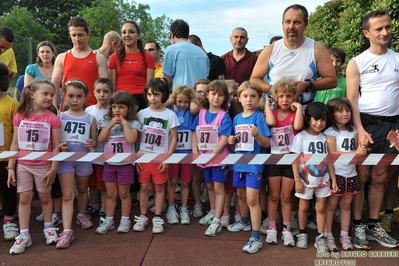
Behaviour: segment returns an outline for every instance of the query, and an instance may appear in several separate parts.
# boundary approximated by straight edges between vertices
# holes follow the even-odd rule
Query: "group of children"
[[[351,103],[344,98],[334,98],[326,104],[316,102],[308,104],[303,113],[302,104],[295,102],[296,81],[290,78],[284,78],[274,84],[272,97],[262,101],[262,90],[255,82],[244,81],[235,92],[232,84],[221,80],[209,82],[197,82],[194,90],[188,86],[180,86],[169,96],[168,82],[161,78],[154,78],[147,83],[144,94],[148,107],[138,112],[133,97],[127,92],[113,92],[113,84],[107,79],[98,79],[93,89],[98,103],[83,110],[89,88],[81,80],[70,80],[65,83],[63,92],[68,109],[58,115],[50,110],[55,89],[51,83],[45,80],[37,79],[23,90],[21,103],[12,119],[13,135],[11,128],[4,129],[4,137],[12,139],[10,151],[85,152],[92,151],[110,153],[154,153],[165,154],[182,153],[205,154],[254,154],[265,153],[268,148],[273,155],[290,153],[309,154],[367,153],[367,143],[359,141],[351,120]],[[189,184],[193,178],[192,190],[196,203],[192,214],[200,219],[198,223],[208,226],[204,235],[217,236],[225,226],[230,232],[251,231],[250,239],[243,248],[244,253],[255,253],[262,247],[260,194],[264,172],[268,177],[269,198],[268,209],[268,225],[266,243],[277,244],[277,214],[280,201],[283,224],[282,236],[283,244],[288,247],[308,248],[306,220],[311,198],[316,197],[317,229],[319,234],[314,244],[318,251],[337,251],[331,229],[334,210],[339,203],[341,211],[341,229],[340,242],[344,250],[354,250],[348,234],[350,222],[350,206],[353,195],[360,190],[360,182],[354,165],[334,166],[322,163],[318,165],[260,165],[234,164],[232,172],[227,165],[211,163],[194,166],[188,164],[170,165],[163,163],[138,163],[134,165],[130,162],[95,164],[89,162],[63,161],[34,161],[10,159],[7,166],[9,186],[16,186],[19,194],[20,229],[4,231],[16,240],[10,250],[10,254],[19,254],[32,244],[29,229],[30,213],[34,184],[42,204],[44,223],[44,234],[47,244],[56,244],[56,248],[67,248],[74,239],[72,224],[74,208],[75,181],[78,194],[78,214],[75,222],[83,228],[94,227],[89,215],[84,212],[87,206],[89,175],[94,174],[97,184],[104,182],[105,186],[99,186],[106,200],[102,202],[105,214],[95,232],[102,235],[115,228],[114,216],[117,196],[121,201],[121,219],[116,232],[127,233],[132,227],[130,217],[131,206],[130,187],[137,174],[140,185],[140,215],[134,215],[133,231],[144,231],[149,222],[147,211],[149,189],[154,185],[155,201],[155,215],[152,221],[152,233],[164,233],[162,213],[165,197],[168,204],[166,217],[169,224],[191,224],[188,206]],[[57,230],[52,224],[53,204],[51,198],[51,187],[57,174],[63,194],[62,211],[64,231],[58,235]],[[227,197],[230,183],[236,190],[240,215],[233,224],[229,224]],[[206,184],[209,194],[210,210],[204,217],[199,199],[202,176]],[[296,244],[291,224],[293,192],[299,200],[298,216],[299,224]],[[176,211],[174,192],[178,177],[182,188],[180,213]],[[398,132],[391,132],[389,137],[394,145],[398,146]],[[1,107],[5,99],[8,86],[2,86]],[[5,218],[5,225],[14,221]]]

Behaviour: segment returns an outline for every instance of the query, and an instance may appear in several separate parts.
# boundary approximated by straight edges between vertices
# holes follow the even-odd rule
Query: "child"
[[[203,102],[206,98],[206,94],[207,88],[210,83],[211,82],[207,79],[199,79],[195,84],[194,89],[196,93],[196,96],[202,107],[203,103]]]
[[[179,215],[180,217],[180,224],[191,224],[188,208],[189,182],[191,182],[192,164],[173,164],[169,166],[169,176],[168,191],[167,191],[169,207],[166,216],[169,224],[179,224]],[[176,88],[173,92],[170,98],[176,105],[174,111],[178,118],[180,125],[177,129],[177,133],[178,139],[175,153],[192,153],[191,143],[192,135],[191,127],[195,116],[197,114],[198,108],[196,107],[194,90],[191,87],[183,85]],[[180,176],[181,183],[181,197],[182,205],[180,209],[180,215],[177,214],[174,204],[175,191],[177,182],[177,177]]]
[[[339,201],[340,209],[340,219],[341,233],[340,240],[343,250],[348,251],[353,250],[353,246],[348,235],[351,218],[351,204],[354,194],[360,193],[361,185],[360,179],[357,174],[355,165],[334,165],[334,170],[337,181],[338,191],[330,196],[327,201],[326,226],[325,225],[324,237],[326,238],[328,250],[334,252],[338,252],[332,233],[332,226],[334,213]],[[328,153],[333,154],[345,154],[350,153],[363,154],[367,154],[367,148],[362,145],[357,145],[357,132],[353,125],[351,116],[352,112],[351,104],[348,99],[341,97],[329,100],[327,106],[331,114],[333,114],[332,125],[324,133],[326,136],[328,148]],[[363,244],[358,242],[356,237],[353,237],[355,248],[362,248]]]
[[[130,93],[122,91],[114,94],[111,98],[109,111],[105,116],[105,120],[102,126],[101,133],[99,134],[98,141],[105,144],[104,152],[109,153],[134,153],[135,149],[134,144],[137,138],[138,133],[141,128],[136,116],[133,100]],[[103,235],[114,228],[114,216],[116,204],[116,200],[118,193],[121,200],[121,207],[122,215],[120,224],[117,230],[118,233],[126,233],[131,229],[130,213],[131,207],[130,186],[134,181],[134,167],[132,163],[120,163],[105,163],[102,179],[105,183],[107,193],[106,204],[106,218],[100,218],[101,223],[95,232]]]
[[[224,80],[226,83],[228,89],[229,95],[229,107],[233,100],[237,100],[237,91],[238,89],[237,84],[234,80],[230,79],[231,80]]]
[[[70,108],[66,111],[59,114],[62,126],[61,133],[61,143],[59,146],[61,151],[78,152],[88,152],[97,146],[97,124],[95,118],[91,115],[86,113],[83,108],[89,91],[87,85],[77,79],[73,79],[64,83],[64,95],[66,104]],[[60,235],[56,248],[67,248],[74,239],[72,227],[72,220],[74,207],[75,187],[75,177],[76,179],[76,187],[78,194],[78,213],[76,223],[85,229],[93,227],[93,223],[90,220],[90,216],[85,214],[88,198],[88,180],[90,175],[93,171],[91,162],[61,161],[58,170],[58,174],[63,196],[62,210],[63,218],[63,231]]]
[[[98,162],[93,162],[93,173],[90,175],[88,183],[90,195],[90,200],[91,206],[86,210],[86,214],[88,214],[92,218],[98,215],[101,217],[105,218],[106,194],[106,190],[105,185],[102,179],[104,167],[104,163]],[[113,90],[113,85],[111,81],[107,78],[100,78],[95,82],[94,87],[94,94],[98,104],[87,107],[85,111],[95,117],[97,124],[97,137],[100,133],[105,119],[104,115],[109,111],[110,105],[109,103],[112,95]],[[95,152],[104,152],[104,143],[98,143],[98,146],[91,151]],[[99,192],[101,192],[101,199],[102,205],[100,210],[98,201],[99,197]]]
[[[305,229],[306,225],[306,218],[310,200],[315,194],[316,200],[316,211],[317,227],[319,235],[316,237],[314,246],[316,247],[318,252],[329,252],[323,235],[326,217],[326,207],[327,197],[332,193],[337,192],[337,186],[333,166],[322,163],[318,165],[301,164],[299,165],[294,163],[292,166],[294,175],[296,196],[300,199],[298,212],[299,230],[298,239],[296,245],[299,248],[308,248],[308,236]],[[304,124],[305,130],[297,134],[294,138],[291,150],[292,153],[313,154],[327,154],[327,147],[326,138],[321,132],[324,130],[329,112],[325,104],[317,102],[313,102],[308,104],[305,110]]]
[[[13,137],[13,118],[17,112],[18,106],[18,102],[7,94],[10,81],[9,77],[9,69],[5,64],[0,62],[0,131],[2,132],[0,135],[0,152],[9,151]],[[8,171],[7,167],[8,163],[8,159],[0,159],[0,196],[2,200],[4,213],[3,224],[4,239],[7,241],[14,240],[18,235],[18,229],[16,223],[14,223],[14,216],[17,205],[16,186],[7,187],[7,183]]]
[[[219,80],[214,80],[209,85],[206,92],[206,97],[204,101],[204,109],[200,110],[191,129],[197,131],[193,134],[192,141],[193,154],[228,154],[227,140],[230,135],[232,127],[232,123],[231,119],[227,113],[228,101],[229,97],[226,82]],[[224,165],[210,163],[205,165],[197,165],[201,168],[208,190],[211,209],[199,222],[202,225],[208,225],[211,219],[213,219],[211,223],[205,232],[206,236],[216,236],[222,229],[220,220],[223,212],[225,193],[224,184],[227,180],[228,176],[228,167]]]
[[[296,79],[284,77],[273,85],[273,98],[277,100],[272,110],[270,106],[270,98],[266,99],[265,107],[267,124],[271,127],[271,154],[288,154],[290,150],[294,137],[303,126],[303,117],[302,104],[294,102],[296,91]],[[282,237],[284,246],[291,247],[295,246],[295,242],[291,230],[291,198],[294,187],[294,177],[291,165],[267,165],[269,195],[268,208],[269,225],[268,226],[266,242],[270,244],[277,244],[277,229],[276,225],[278,205],[281,199],[283,225]]]
[[[248,81],[244,81],[237,90],[239,100],[243,107],[244,111],[236,116],[233,121],[233,135],[228,137],[228,143],[235,146],[235,152],[238,154],[254,154],[265,153],[265,149],[270,145],[270,131],[266,123],[264,114],[256,108],[262,96],[262,90],[259,85],[254,82]],[[227,227],[228,230],[234,232],[251,230],[252,224],[252,232],[249,241],[243,248],[243,252],[248,253],[256,253],[262,246],[262,239],[260,235],[261,215],[261,209],[259,199],[259,191],[261,184],[262,173],[264,165],[233,164],[233,184],[237,189],[237,195],[240,207],[241,215],[241,220],[232,224]]]
[[[60,121],[58,117],[47,109],[52,106],[52,101],[55,91],[55,89],[52,83],[43,79],[37,79],[24,89],[21,97],[22,101],[13,120],[14,128],[13,140],[10,149],[12,151],[35,151],[54,152],[58,151],[58,146],[60,142]],[[10,254],[19,254],[24,252],[26,247],[32,246],[32,241],[29,232],[29,224],[33,194],[33,181],[35,183],[42,206],[44,217],[44,236],[48,245],[57,243],[57,235],[56,228],[52,227],[52,219],[53,203],[51,199],[51,186],[54,181],[58,164],[56,161],[31,161],[19,160],[16,168],[16,159],[10,159],[8,165],[8,185],[16,186],[19,194],[19,213],[20,235],[15,238],[16,240],[10,250]]]
[[[169,90],[166,79],[161,78],[155,78],[148,81],[144,93],[148,103],[149,107],[142,110],[138,113],[138,119],[142,127],[140,143],[140,152],[150,153],[173,154],[176,148],[177,140],[177,128],[180,124],[178,119],[175,113],[167,108],[163,105],[169,97]],[[148,193],[151,186],[151,180],[155,185],[156,194],[155,211],[155,215],[152,221],[153,226],[152,233],[164,233],[162,214],[162,209],[165,197],[165,193],[164,188],[165,184],[168,180],[168,165],[164,163],[159,164],[157,163],[136,163],[136,168],[139,175],[139,181],[141,185],[140,192],[140,216],[135,216],[135,224],[133,228],[134,231],[144,231],[148,223],[147,211],[148,197]]]

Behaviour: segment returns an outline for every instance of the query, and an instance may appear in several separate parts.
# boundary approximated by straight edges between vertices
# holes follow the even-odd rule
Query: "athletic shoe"
[[[234,218],[235,218],[235,222],[241,221],[241,217],[242,218],[240,213],[235,213]]]
[[[44,217],[43,212],[41,214],[36,217],[36,219],[37,221],[42,222],[44,221]]]
[[[100,222],[99,226],[95,231],[95,233],[100,234],[106,234],[109,230],[113,230],[114,228],[114,221],[109,219],[104,218],[100,218]]]
[[[194,205],[193,211],[193,215],[195,218],[199,218],[203,216],[202,205],[201,203],[198,203]]]
[[[277,245],[277,230],[275,229],[271,229],[267,230],[267,232],[266,243],[274,245]]]
[[[340,223],[340,209],[336,209],[334,212],[333,219],[335,221],[338,223]]]
[[[45,239],[46,239],[46,243],[47,245],[56,244],[57,242],[58,236],[56,231],[60,230],[57,228],[51,227],[43,230]]]
[[[100,211],[99,214],[99,223],[101,223],[101,218],[104,218],[105,220],[106,216],[106,215],[104,211]]]
[[[19,234],[19,230],[16,224],[8,222],[9,223],[4,224],[3,227],[4,236],[4,240],[9,241],[14,240]]]
[[[305,249],[308,248],[308,235],[305,233],[301,233],[295,236],[298,238],[296,245],[299,248]]]
[[[90,207],[86,210],[85,214],[89,215],[92,219],[93,218],[99,215],[100,209],[99,207],[98,209],[91,207],[93,206],[88,206]]]
[[[288,231],[283,231],[281,237],[281,238],[283,241],[283,245],[287,247],[294,247],[295,245],[295,241],[293,235],[291,231],[287,230]]]
[[[167,210],[167,205],[164,201],[162,208],[162,212],[166,212]],[[155,214],[156,210],[155,204],[154,206],[149,209],[150,212]]]
[[[193,213],[189,210],[187,209],[183,210],[180,206],[180,223],[183,225],[189,225],[191,223],[190,214],[191,214]]]
[[[372,229],[368,229],[368,226],[366,226],[366,236],[367,240],[371,240],[376,241],[381,245],[388,248],[394,248],[398,246],[399,244],[397,240],[393,238],[381,227],[380,223],[376,223],[375,227]]]
[[[58,215],[55,213],[53,213],[52,216],[52,225],[54,226],[58,226],[63,223],[62,216]]]
[[[118,228],[117,229],[117,233],[123,234],[121,233],[127,233],[129,232],[131,227],[131,223],[130,219],[121,219],[120,222],[120,224]]]
[[[205,230],[205,235],[208,236],[218,236],[216,235],[222,231],[222,227],[220,223],[212,222],[208,227],[206,231]]]
[[[223,215],[221,218],[221,226],[225,228],[229,226],[230,220],[230,215]]]
[[[144,216],[134,216],[134,221],[136,222],[133,227],[133,230],[141,232],[145,230],[145,228],[148,224],[148,217]]]
[[[94,226],[90,219],[90,216],[86,214],[82,214],[84,215],[77,215],[76,222],[76,224],[81,226],[84,229],[88,229]]]
[[[291,224],[290,222],[291,229],[290,229],[294,236],[295,235],[299,234],[299,225],[297,217],[296,218],[297,211],[293,211],[295,212],[292,212],[291,217]]]
[[[20,234],[15,238],[15,242],[11,248],[10,249],[9,253],[12,254],[20,254],[24,252],[26,248],[31,246],[32,245],[32,241],[30,235],[24,235]]]
[[[200,199],[202,203],[204,203],[209,202],[209,198],[207,185],[204,183],[202,183],[201,186],[201,192]]]
[[[199,220],[199,224],[204,225],[208,225],[212,223],[212,219],[214,218],[215,214],[215,212],[213,211],[208,212],[204,217],[203,217]]]
[[[391,232],[392,230],[395,226],[395,217],[393,213],[387,214],[384,213],[382,216],[380,224],[383,229],[387,232]]]
[[[338,252],[337,246],[336,246],[334,237],[332,235],[331,237],[327,237],[326,239],[326,243],[327,245],[328,251],[333,252]]]
[[[352,237],[351,239],[354,247],[358,249],[370,249],[370,246],[366,237],[366,225],[362,224],[358,225],[353,224],[352,227]]]
[[[268,228],[269,224],[269,218],[267,217],[262,223],[261,227],[260,228],[260,233],[265,234],[266,236]]]
[[[73,242],[74,238],[73,230],[71,228],[71,231],[66,232],[64,231],[60,234],[57,240],[58,240],[57,245],[56,243],[56,248],[59,249],[64,249],[69,247],[71,242]]]
[[[263,245],[262,246],[262,241],[258,241],[251,237],[246,245],[243,247],[242,251],[245,253],[252,254],[258,252],[260,248],[261,249]]]
[[[155,198],[153,197],[151,197],[148,202],[147,207],[149,209],[150,209],[155,206]]]
[[[175,206],[173,210],[168,210],[166,214],[166,217],[169,224],[178,224],[179,222],[179,218],[178,218],[179,216],[176,211]]]
[[[317,250],[317,252],[329,252],[326,241],[322,234],[317,236],[316,235],[314,246]]]
[[[342,247],[343,250],[346,251],[350,251],[354,250],[351,240],[349,236],[341,236],[340,239],[340,243]]]
[[[231,232],[248,231],[252,230],[251,229],[251,224],[249,223],[246,225],[241,223],[241,221],[237,221],[239,222],[236,222],[227,226],[227,230]]]
[[[153,226],[152,231],[154,234],[162,233],[164,232],[163,223],[164,225],[164,220],[160,217],[154,217],[152,220],[152,222]]]
[[[310,230],[317,230],[317,226],[315,218],[311,215],[307,215],[306,228]]]

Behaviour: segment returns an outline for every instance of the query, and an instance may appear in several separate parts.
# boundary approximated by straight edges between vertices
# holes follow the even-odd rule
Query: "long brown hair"
[[[122,66],[123,63],[126,55],[125,44],[123,41],[122,37],[118,44],[115,52],[117,57],[119,61],[120,66]],[[145,67],[146,70],[147,68],[147,63],[144,50],[144,46],[142,41],[141,38],[137,40],[137,46],[142,56],[143,63]],[[122,26],[128,23],[133,25],[136,29],[138,34],[142,34],[140,33],[140,29],[137,23],[133,21],[125,21],[122,25]]]

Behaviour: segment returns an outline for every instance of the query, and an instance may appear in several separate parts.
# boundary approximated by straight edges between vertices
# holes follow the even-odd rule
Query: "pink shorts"
[[[169,175],[168,176],[168,171],[162,172],[160,172],[158,168],[161,165],[158,163],[141,163],[141,167],[142,167],[141,171],[141,175],[139,175],[139,182],[142,184],[150,183],[151,179],[154,184],[164,184],[168,181]]]
[[[169,178],[175,178],[180,177],[180,179],[182,182],[189,183],[191,182],[192,174],[192,165],[190,164],[170,164],[169,167]],[[180,168],[180,172],[179,174],[179,170]]]
[[[95,187],[99,190],[101,191],[105,191],[105,184],[103,180],[102,182],[102,178],[104,169],[104,165],[94,164],[92,165],[93,169],[93,173],[89,176],[88,186],[91,187]]]
[[[51,192],[51,185],[47,188],[46,185],[47,180],[42,181],[42,179],[45,175],[50,169],[52,165],[40,166],[28,166],[20,164],[17,164],[16,174],[17,186],[17,193],[25,192],[33,190],[33,182],[35,182],[36,190],[40,193],[47,193]]]

